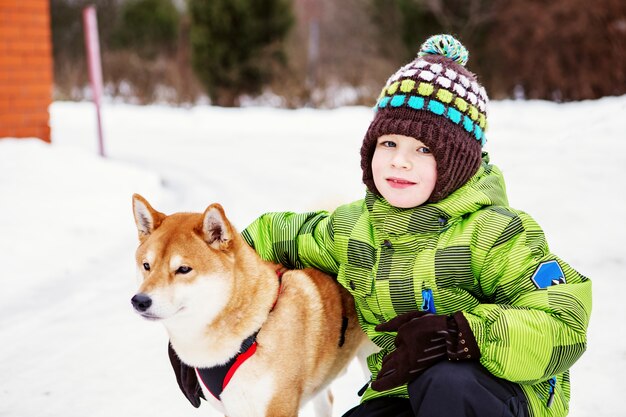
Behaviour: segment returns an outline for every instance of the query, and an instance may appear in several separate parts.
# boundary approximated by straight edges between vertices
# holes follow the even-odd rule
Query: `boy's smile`
[[[374,182],[379,192],[391,205],[401,208],[409,208],[419,206],[428,200],[435,186],[437,176],[436,161],[429,149],[419,140],[411,137],[392,134],[394,135],[385,135],[378,138],[372,161],[372,171]]]
[[[405,180],[401,178],[391,177],[390,177],[386,179],[386,180],[392,188],[398,188],[400,189],[408,187],[415,184],[414,182]]]

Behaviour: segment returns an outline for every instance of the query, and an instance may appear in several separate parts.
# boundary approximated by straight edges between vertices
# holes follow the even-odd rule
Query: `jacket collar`
[[[387,235],[418,234],[438,233],[444,230],[453,222],[459,219],[466,214],[474,212],[484,207],[493,205],[508,206],[503,175],[497,167],[489,164],[489,156],[484,152],[482,165],[473,177],[461,187],[444,199],[436,203],[427,204],[407,209],[398,208],[391,205],[383,198],[374,194],[368,190],[365,199],[365,203],[372,223],[375,229]]]

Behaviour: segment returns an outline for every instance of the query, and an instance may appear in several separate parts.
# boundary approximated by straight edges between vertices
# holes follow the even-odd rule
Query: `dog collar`
[[[196,368],[196,372],[199,378],[210,393],[219,401],[221,394],[228,384],[238,368],[242,364],[255,353],[257,345],[256,340],[258,332],[255,333],[243,341],[238,354],[226,363],[218,366],[207,368]]]
[[[227,363],[213,367],[207,368],[195,368],[198,377],[210,393],[219,401],[221,394],[232,378],[239,367],[256,352],[257,344],[256,340],[259,330],[242,342],[238,354],[231,358]],[[278,301],[278,297],[282,291],[282,276],[287,269],[281,268],[276,271],[279,282],[279,287],[275,302],[274,302],[270,311],[273,311]]]

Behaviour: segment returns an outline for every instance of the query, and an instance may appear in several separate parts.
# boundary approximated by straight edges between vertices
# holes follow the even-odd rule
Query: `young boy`
[[[243,232],[243,236],[263,258],[294,268],[314,267],[335,275],[354,297],[361,327],[381,350],[367,359],[373,377],[360,405],[349,411],[346,416],[447,416],[566,416],[570,393],[569,369],[586,349],[586,333],[591,307],[591,282],[550,252],[541,229],[529,215],[509,207],[502,175],[481,150],[485,140],[487,95],[473,74],[466,69],[467,51],[456,39],[444,34],[427,39],[415,60],[400,69],[386,82],[361,149],[361,165],[367,190],[364,200],[341,206],[332,213],[265,213]]]

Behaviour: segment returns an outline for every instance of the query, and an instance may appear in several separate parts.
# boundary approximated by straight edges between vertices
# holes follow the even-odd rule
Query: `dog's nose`
[[[133,306],[136,310],[140,312],[144,312],[149,309],[152,303],[152,302],[151,298],[147,295],[142,293],[138,293],[132,297],[131,302]]]

